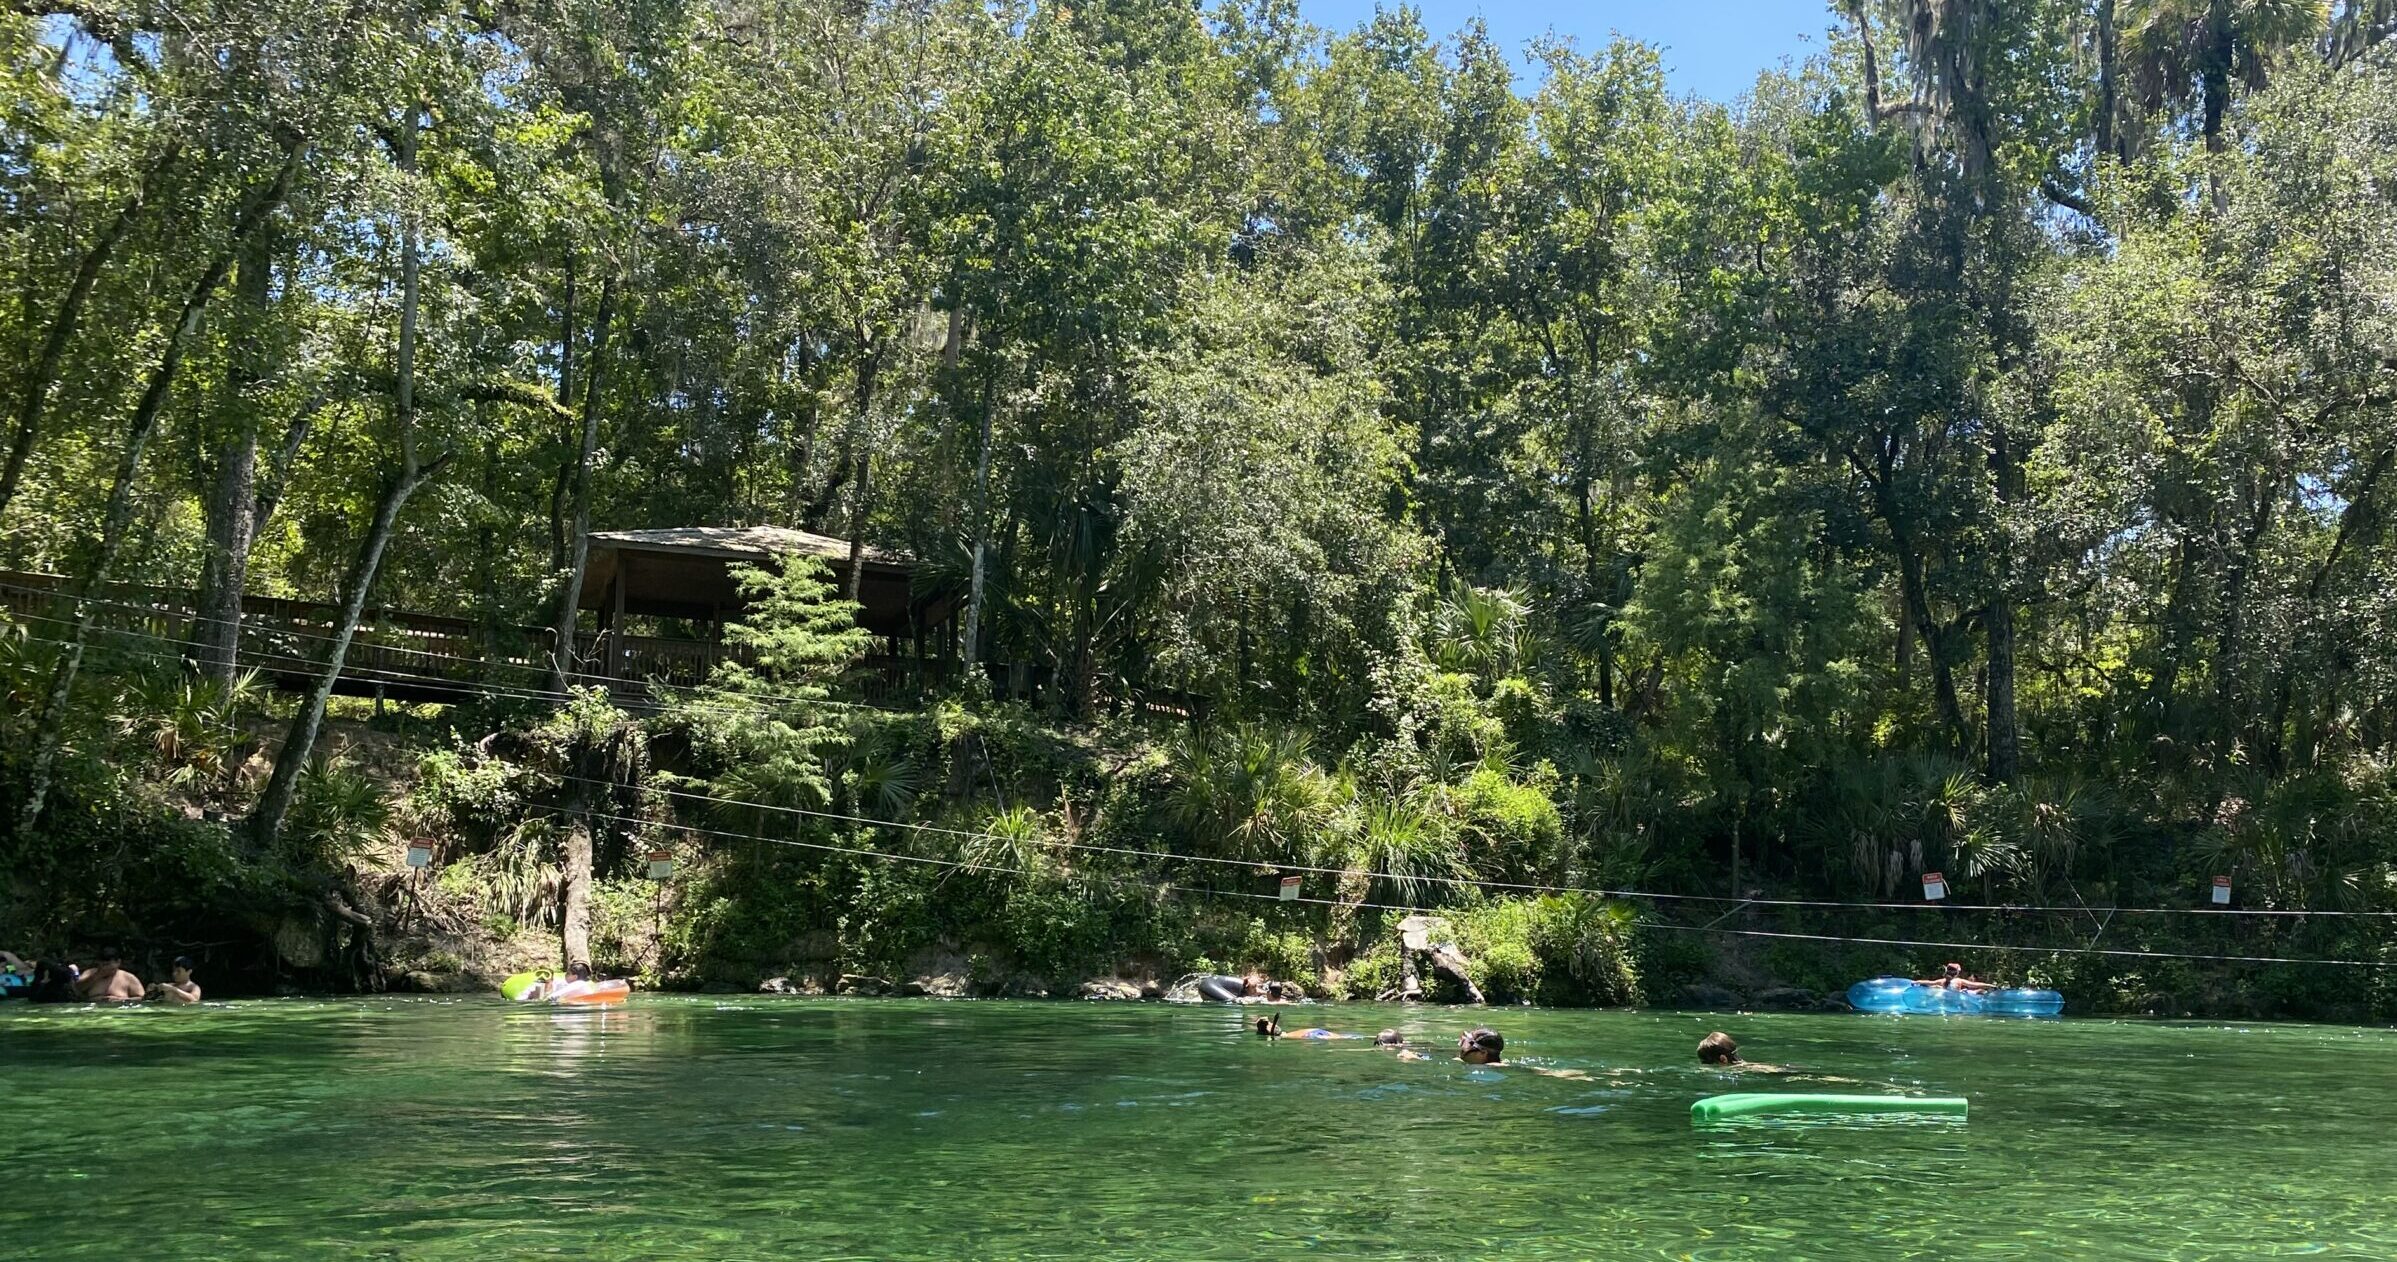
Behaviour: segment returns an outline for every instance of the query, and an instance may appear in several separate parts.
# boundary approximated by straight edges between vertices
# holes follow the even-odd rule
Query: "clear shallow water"
[[[642,997],[619,1011],[559,1013],[482,999],[271,1001],[177,1011],[0,1008],[2,1256],[35,1258],[451,1259],[1228,1258],[1299,1254],[1441,1258],[1931,1259],[2397,1257],[2397,1032],[2326,1027],[1456,1010],[1352,1005],[1291,1010],[1291,1017],[1366,1033],[1390,1024],[1449,1048],[1458,1030],[1486,1020],[1527,1063],[1588,1069],[1592,1082],[1393,1059],[1353,1043],[1260,1043],[1227,1010],[1139,1005]],[[1806,1122],[1693,1129],[1687,1106],[1704,1093],[1775,1088],[1897,1090],[1970,1096],[1971,1121]],[[1719,1026],[1754,1055],[1869,1084],[1767,1079],[1699,1068],[1695,1042]]]

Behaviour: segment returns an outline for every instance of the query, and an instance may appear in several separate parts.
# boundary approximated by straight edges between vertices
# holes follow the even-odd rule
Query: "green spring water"
[[[1357,1043],[1261,1043],[1230,1009],[1118,1004],[722,999],[642,995],[616,1011],[560,1012],[477,998],[266,1001],[178,1011],[0,1008],[0,1064],[8,1105],[0,1130],[0,1255],[31,1258],[453,1259],[1144,1258],[1334,1257],[1739,1259],[2397,1257],[2397,1033],[2313,1026],[1337,1007],[1289,1009],[1284,1024],[1403,1030],[1442,1059],[1407,1064]],[[1967,1095],[1971,1121],[1828,1119],[1692,1127],[1689,1103],[1707,1093],[1774,1088]],[[1498,1027],[1523,1063],[1587,1070],[1588,1082],[1465,1066],[1452,1060],[1455,1033],[1477,1022]],[[1700,1068],[1694,1045],[1709,1028],[1729,1029],[1749,1055],[1814,1071],[1786,1080]]]

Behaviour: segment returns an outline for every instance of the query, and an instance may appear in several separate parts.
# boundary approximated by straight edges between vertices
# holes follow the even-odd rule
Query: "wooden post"
[[[619,678],[623,653],[626,578],[627,560],[620,551],[616,570],[611,586],[606,643],[607,661],[604,676],[612,681]]]

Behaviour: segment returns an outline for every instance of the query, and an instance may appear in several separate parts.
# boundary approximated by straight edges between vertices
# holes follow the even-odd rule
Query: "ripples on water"
[[[2397,1036],[2324,1027],[1323,1007],[1308,1019],[1364,1034],[1392,1024],[1445,1055],[1459,1029],[1491,1022],[1526,1063],[1586,1071],[1587,1081],[1391,1058],[1357,1042],[1256,1041],[1232,1011],[1155,1006],[639,997],[620,1011],[559,1012],[482,1000],[276,1001],[173,1011],[0,1009],[8,1115],[0,1127],[0,1256],[36,1258],[790,1258],[1235,1258],[1272,1255],[1667,1259],[2397,1257],[2397,1210],[2385,1153],[2397,1103]],[[1700,1095],[1777,1084],[1695,1065],[1696,1039],[1719,1025],[1754,1055],[1870,1086],[1784,1081],[1791,1089],[1900,1090],[1971,1096],[1973,1119],[1761,1121],[1694,1129],[1687,1108]]]

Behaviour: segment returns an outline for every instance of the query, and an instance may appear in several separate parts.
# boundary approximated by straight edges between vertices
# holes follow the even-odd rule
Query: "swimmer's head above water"
[[[1405,1039],[1396,1029],[1384,1029],[1375,1036],[1375,1043],[1377,1047],[1405,1047]]]
[[[1471,1064],[1498,1064],[1502,1062],[1504,1040],[1496,1031],[1484,1027],[1471,1030],[1458,1037],[1458,1059]]]
[[[1266,1038],[1279,1038],[1281,1034],[1278,1023],[1280,1014],[1276,1013],[1269,1016],[1256,1018],[1252,1026],[1258,1036]]]
[[[1741,1063],[1736,1042],[1727,1034],[1717,1031],[1709,1034],[1699,1043],[1698,1056],[1703,1065],[1737,1065]]]

